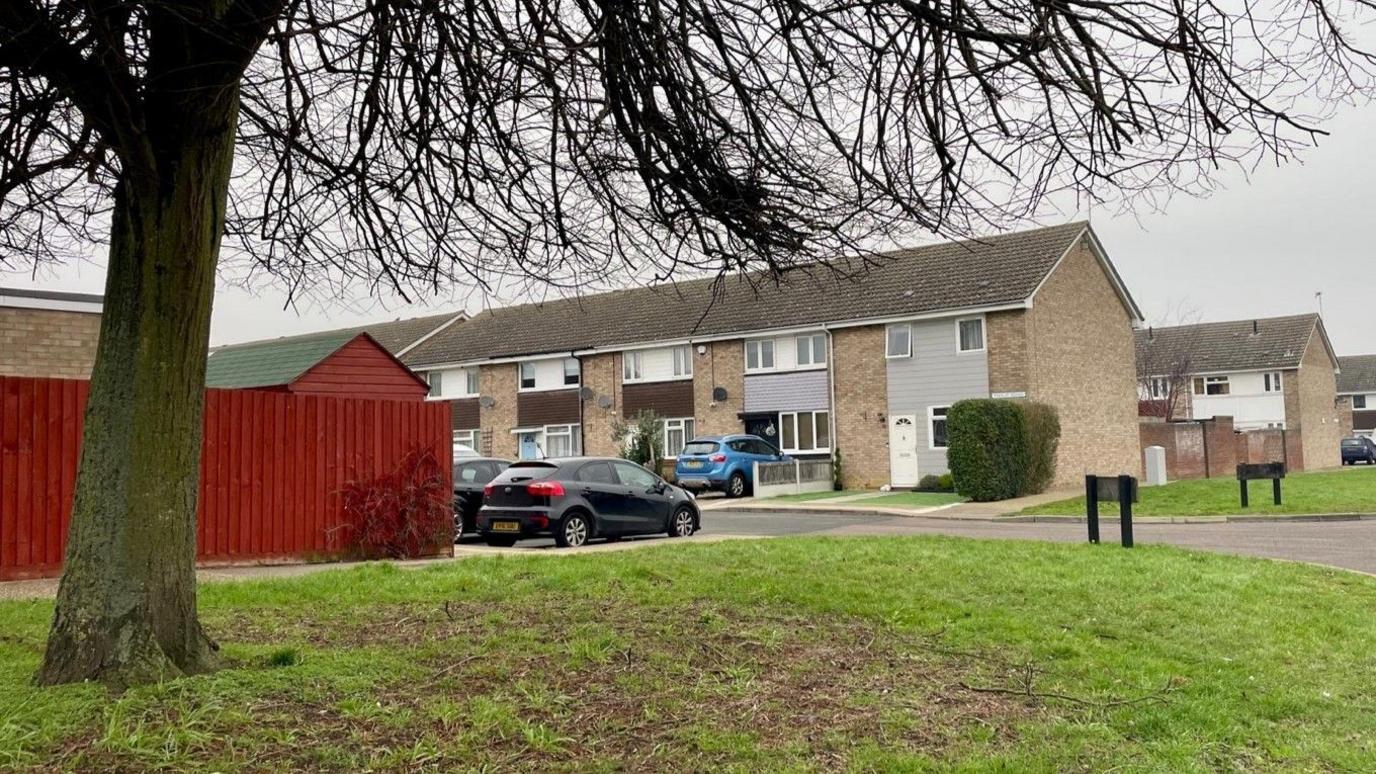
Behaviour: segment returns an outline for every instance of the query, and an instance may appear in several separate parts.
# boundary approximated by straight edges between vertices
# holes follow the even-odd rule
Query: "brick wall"
[[[490,448],[480,449],[481,453],[508,459],[516,459],[518,455],[518,445],[515,435],[511,432],[516,426],[517,402],[517,366],[514,362],[505,364],[479,366],[479,386],[480,396],[492,399],[493,405],[486,407],[480,405],[480,425],[484,438],[491,437]]]
[[[1027,323],[1027,314],[1022,310],[989,313],[986,317],[987,335],[987,356],[990,393],[1025,392],[1029,390]]]
[[[1342,413],[1337,407],[1335,364],[1316,330],[1307,347],[1298,372],[1296,395],[1300,428],[1303,433],[1301,445],[1305,469],[1312,470],[1340,466],[1340,443],[1344,435]],[[1290,396],[1287,389],[1287,427],[1291,427]]]
[[[1351,396],[1338,396],[1338,407],[1339,421],[1343,437],[1349,437],[1353,435],[1354,430],[1355,420]]]
[[[1059,414],[1062,431],[1058,454],[1056,485],[1070,485],[1082,481],[1085,474],[1113,475],[1142,473],[1137,411],[1137,387],[1132,319],[1085,238],[1074,246],[1034,298],[1033,308],[1026,312],[1026,339],[1029,398],[1055,406]],[[1001,366],[1001,382],[1017,372],[1015,365]],[[991,390],[995,391],[993,370],[991,362]],[[991,360],[995,357],[991,338]]]
[[[583,402],[583,448],[585,454],[597,456],[617,456],[620,447],[612,437],[612,430],[621,409],[621,353],[607,353],[582,358],[581,380],[583,385],[594,393]]]
[[[1227,477],[1235,474],[1239,445],[1231,417],[1224,416],[1205,422],[1180,422],[1144,421],[1139,424],[1139,438],[1144,466],[1146,449],[1151,446],[1161,446],[1165,451],[1167,477],[1170,481],[1193,478]],[[1207,470],[1205,465],[1207,448]]]
[[[843,485],[847,488],[874,488],[890,482],[887,416],[887,375],[885,355],[885,326],[867,326],[834,330],[832,363],[835,395],[835,439],[832,447],[841,450],[843,461]]]
[[[99,314],[92,313],[0,307],[0,375],[88,379],[94,362],[101,318]]]
[[[739,413],[743,410],[744,384],[743,341],[737,340],[706,342],[706,352],[698,354],[696,344],[693,348],[694,363],[693,384],[696,430],[697,435],[715,435],[744,432]],[[713,388],[719,386],[725,388],[728,394],[726,401],[716,402],[712,399]]]

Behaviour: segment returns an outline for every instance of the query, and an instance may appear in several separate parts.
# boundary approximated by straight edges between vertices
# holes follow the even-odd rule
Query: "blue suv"
[[[741,434],[720,436],[703,436],[690,441],[679,454],[675,468],[676,484],[682,488],[699,491],[712,490],[723,491],[729,498],[741,497],[753,490],[753,463],[792,459],[758,436]]]

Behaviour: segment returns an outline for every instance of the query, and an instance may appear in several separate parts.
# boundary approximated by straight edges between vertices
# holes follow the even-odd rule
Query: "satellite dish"
[[[598,396],[597,402],[597,406],[602,409],[608,409],[612,407],[613,402],[611,397],[606,395]]]
[[[479,399],[479,405],[483,408],[492,408],[495,404],[495,400],[490,396],[481,396]]]
[[[717,402],[721,402],[726,400],[728,396],[727,390],[723,387],[714,387],[712,394],[712,399]]]
[[[580,399],[585,401],[591,399],[595,394],[591,387],[584,386],[579,389]]]

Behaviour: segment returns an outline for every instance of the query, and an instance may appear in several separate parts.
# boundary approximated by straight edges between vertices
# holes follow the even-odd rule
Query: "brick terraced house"
[[[1347,408],[1337,389],[1339,362],[1318,314],[1300,315],[1143,329],[1137,331],[1136,342],[1141,414],[1159,417],[1157,407],[1173,389],[1178,392],[1170,420],[1199,420],[1228,415],[1237,431],[1286,429],[1287,461],[1294,470],[1339,466],[1339,442],[1345,433]]]
[[[1351,420],[1346,423],[1346,433],[1376,437],[1376,355],[1356,355],[1338,357],[1340,372],[1338,376],[1337,390],[1346,410],[1350,411]]]
[[[99,334],[103,298],[98,295],[5,288],[0,288],[0,376],[16,376],[84,379],[89,377],[94,363]]]
[[[437,333],[401,357],[412,369],[428,374],[432,399],[453,401],[455,440],[497,457],[616,453],[613,425],[648,410],[662,418],[668,456],[694,435],[753,431],[795,456],[843,454],[846,487],[914,486],[923,475],[946,472],[946,411],[956,400],[977,397],[1038,400],[1057,407],[1063,428],[1058,464],[1058,482],[1071,483],[1088,472],[1111,474],[1140,472],[1133,332],[1142,316],[1088,223],[1078,223],[898,251],[875,258],[791,270],[779,284],[757,276],[689,281],[488,310]]]

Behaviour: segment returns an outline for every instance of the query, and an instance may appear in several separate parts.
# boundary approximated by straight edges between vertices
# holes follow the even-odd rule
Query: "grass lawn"
[[[1244,510],[1240,506],[1238,481],[1233,477],[1179,481],[1158,487],[1141,487],[1139,497],[1140,501],[1134,508],[1134,516],[1178,516],[1262,514],[1376,513],[1376,467],[1289,474],[1282,482],[1282,506],[1273,505],[1270,481],[1250,482],[1250,506]],[[1083,516],[1085,512],[1084,497],[1080,496],[1023,509],[1022,514],[1066,514]],[[1118,510],[1116,503],[1101,503],[1100,514],[1116,515]]]
[[[409,571],[383,565],[268,582],[220,583],[202,587],[204,622],[221,642],[228,669],[109,697],[97,686],[30,687],[51,610],[50,602],[0,603],[0,770],[358,770],[697,771],[860,770],[1137,771],[1376,771],[1376,579],[1335,570],[1146,546],[1139,549],[931,538],[803,538],[681,545],[567,557],[493,557]]]
[[[871,490],[853,490],[810,492],[791,495],[781,495],[767,499],[771,501],[806,502],[817,500],[824,500],[837,497],[868,494]]]

